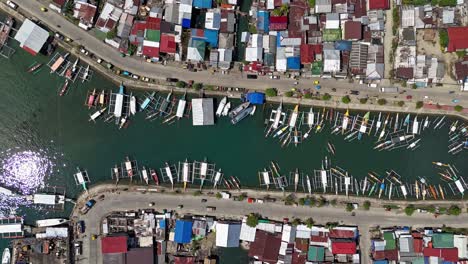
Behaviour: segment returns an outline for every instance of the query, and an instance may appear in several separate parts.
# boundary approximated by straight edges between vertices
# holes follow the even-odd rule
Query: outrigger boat
[[[89,109],[94,106],[94,103],[96,95],[96,89],[94,89],[92,93],[89,96],[87,102],[88,109]]]
[[[187,184],[189,181],[189,164],[187,160],[187,158],[184,163],[183,161],[182,172],[182,178],[184,191],[186,191]]]
[[[227,116],[229,113],[229,111],[231,107],[231,102],[227,102],[227,103],[224,108],[222,114],[222,116]]]
[[[130,113],[131,115],[135,115],[137,111],[136,106],[136,97],[132,95],[130,99]]]
[[[440,127],[443,121],[444,121],[446,116],[443,116],[436,124],[434,128],[435,129],[439,128],[439,125]]]
[[[394,133],[398,130],[399,124],[399,114],[398,112],[395,119],[394,128]]]
[[[155,184],[159,186],[159,180],[158,176],[156,172],[156,170],[152,169],[150,169],[150,174],[155,183]]]
[[[227,97],[225,97],[227,96],[223,97],[218,106],[216,112],[216,116],[220,117],[226,105],[227,101]]]
[[[66,71],[65,74],[65,78],[72,80],[73,76],[77,69],[77,63],[78,65],[79,58],[77,58],[71,68],[70,66]]]
[[[99,96],[99,104],[102,106],[104,106],[105,102],[105,90],[102,90]]]
[[[416,199],[419,199],[420,193],[419,185],[417,179],[415,182],[415,193]]]
[[[306,175],[306,181],[309,194],[310,196],[312,192],[312,189],[310,179],[308,175]]]
[[[164,168],[167,175],[171,184],[172,190],[174,187],[174,180],[171,169],[168,163],[166,161],[165,163],[166,167]]]
[[[329,142],[327,142],[327,148],[328,152],[334,155],[335,155],[336,150],[333,144]]]
[[[82,80],[83,84],[85,80],[86,81],[88,77],[89,73],[90,66],[88,65],[85,69],[82,77]]]
[[[5,248],[2,255],[2,264],[10,264],[11,262],[11,254],[9,248]]]
[[[145,99],[141,105],[140,108],[141,111],[145,110],[152,100],[153,100],[156,93],[156,92],[153,91],[150,95],[146,98]]]
[[[347,110],[343,118],[342,127],[342,134],[344,134],[344,133],[347,129],[347,128],[349,121],[349,110]]]
[[[370,117],[370,112],[368,112],[364,115],[363,119],[363,123],[362,123],[360,128],[359,131],[358,136],[358,140],[361,140],[362,138],[362,134],[365,133],[366,133],[367,127],[368,122]]]
[[[146,184],[149,185],[149,181],[148,172],[144,166],[142,168],[142,177]]]
[[[379,112],[378,119],[376,124],[376,128],[375,135],[376,135],[382,124],[381,119],[381,112]]]
[[[54,63],[51,67],[51,72],[49,73],[53,73],[57,71],[57,70],[64,62],[69,55],[69,53],[67,53],[63,56],[59,56],[59,57]]]
[[[294,175],[294,192],[297,192],[297,188],[299,183],[300,178],[299,169],[296,168]]]
[[[90,117],[89,121],[91,121],[95,122],[95,120],[103,114],[107,108],[108,107],[105,107],[97,111],[93,114]]]
[[[297,119],[298,121],[299,109],[299,105],[296,105],[291,115],[289,122],[290,132],[295,126],[296,128]]]
[[[282,118],[285,114],[282,110],[283,104],[282,100],[281,102],[277,108],[276,110],[272,110],[273,115],[274,113],[274,118],[269,120],[273,122],[272,123],[265,136],[266,137],[273,131],[277,129],[282,122]]]
[[[69,81],[67,80],[65,80],[65,82],[61,89],[59,93],[59,96],[61,96],[65,95],[66,92],[69,84]]]
[[[214,182],[213,188],[215,188],[216,189],[219,182],[221,178],[222,174],[221,169],[218,169],[220,170],[215,173]]]
[[[165,114],[168,108],[171,101],[171,99],[173,91],[171,90],[167,96],[166,99],[161,102],[161,104],[159,108],[160,114],[161,116]]]
[[[131,181],[133,180],[134,173],[133,170],[132,162],[130,161],[129,157],[126,157],[125,166],[126,171]]]
[[[409,149],[413,150],[417,148],[418,147],[417,142],[418,144],[421,139],[418,139],[416,140],[409,145],[408,145],[407,149]]]
[[[177,108],[176,113],[176,115],[177,119],[181,119],[184,115],[187,102],[186,99],[186,91],[185,91],[182,97],[179,99]]]
[[[12,16],[8,16],[5,21],[0,28],[0,47],[2,47],[7,41],[9,37],[11,30],[12,29],[14,24],[14,20]]]

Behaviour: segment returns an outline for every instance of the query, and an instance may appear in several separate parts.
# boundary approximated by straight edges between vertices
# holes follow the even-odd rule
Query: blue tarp
[[[374,259],[373,264],[386,264],[389,262],[386,260],[375,260]]]
[[[191,24],[191,20],[186,18],[183,18],[182,21],[182,26],[185,28],[190,28]]]
[[[204,8],[208,9],[212,7],[212,0],[194,0],[193,3],[193,5],[194,7],[199,9]]]
[[[265,101],[265,95],[264,93],[256,92],[251,92],[246,95],[247,100],[252,104],[263,104]]]
[[[261,10],[257,12],[257,28],[258,30],[262,30],[266,33],[270,32],[269,31],[269,12]]]
[[[351,47],[352,43],[351,41],[340,40],[342,41],[336,41],[335,44],[335,49],[342,51],[351,51]]]
[[[218,46],[218,30],[206,29],[204,31],[204,35],[206,39],[207,44],[208,44],[213,48],[217,48]]]
[[[178,220],[176,221],[175,230],[175,234],[174,241],[177,243],[182,243],[186,244],[191,242],[192,230],[193,222],[185,220]]]
[[[160,228],[166,228],[166,219],[161,219],[160,218],[159,223]]]
[[[300,57],[288,57],[287,60],[287,69],[290,70],[299,70],[300,68]]]

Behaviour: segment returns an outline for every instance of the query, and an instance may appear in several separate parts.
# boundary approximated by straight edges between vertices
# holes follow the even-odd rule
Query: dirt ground
[[[436,30],[435,36],[433,41],[425,41],[423,38],[424,34],[424,30],[417,30],[417,55],[426,54],[434,55],[438,58],[444,61],[445,67],[446,72],[444,78],[443,83],[452,84],[457,84],[456,80],[453,78],[455,74],[452,74],[453,70],[453,63],[458,60],[456,53],[446,53],[442,52],[440,48],[439,35],[438,30]]]

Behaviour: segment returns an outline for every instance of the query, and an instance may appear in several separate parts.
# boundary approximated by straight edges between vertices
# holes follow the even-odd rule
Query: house
[[[247,47],[245,53],[245,60],[249,62],[262,61],[263,53],[263,49],[260,47]]]
[[[301,44],[300,48],[301,64],[309,64],[315,61],[316,60],[322,60],[322,45],[320,44]]]
[[[107,2],[106,3],[103,8],[100,15],[97,20],[95,25],[97,29],[98,29],[103,32],[106,33],[110,31],[115,28],[123,12],[123,10]]]
[[[366,72],[368,57],[368,53],[369,45],[361,44],[362,43],[353,42],[352,44],[350,58],[350,65],[349,63],[351,73],[355,75],[361,75],[365,73]]]
[[[389,0],[368,0],[368,10],[385,10],[390,9],[390,4]]]
[[[216,246],[219,247],[239,247],[239,239],[241,231],[241,223],[233,222],[217,222],[216,227]]]
[[[178,20],[177,24],[181,24],[183,28],[190,28],[191,26],[191,21],[193,4],[192,0],[181,0],[180,3],[178,10]]]
[[[339,29],[340,27],[340,18],[338,13],[327,13],[326,15],[326,19],[325,28],[328,29]]]
[[[193,221],[189,220],[179,219],[180,220],[176,220],[174,242],[184,244],[190,243],[191,242]],[[192,103],[194,107],[193,115],[195,116],[195,105],[193,101],[194,100],[193,98]]]
[[[88,3],[80,2],[76,2],[74,6],[73,13],[73,17],[79,19],[79,23],[78,26],[86,30],[88,30],[93,27],[94,23],[94,18],[96,14],[97,7],[94,5]]]
[[[324,60],[324,64],[323,71],[329,73],[335,73],[340,71],[341,67],[340,51],[339,51],[335,49],[325,49],[324,47],[323,54]]]
[[[447,233],[443,232],[445,233],[434,233],[432,236],[432,243],[434,248],[453,248],[454,246],[454,241],[453,243],[454,237],[455,236],[451,233]]]
[[[232,48],[228,49],[220,49],[222,48],[218,49],[219,54],[219,58],[218,67],[221,69],[226,70],[230,68],[233,60],[233,55],[234,51]]]
[[[403,28],[405,29],[400,29],[400,44],[402,44],[404,46],[416,46],[416,30],[415,32],[414,28]]]
[[[105,237],[101,237],[101,253],[106,254],[127,253],[128,249],[127,242],[128,237],[126,236],[109,236]]]
[[[234,11],[230,10],[222,9],[221,12],[220,31],[222,33],[234,33],[235,29],[236,20]]]
[[[269,30],[273,31],[286,30],[288,27],[288,17],[286,16],[271,16],[269,20],[270,24],[269,25]]]
[[[348,255],[350,254],[354,254],[357,252],[356,243],[355,241],[332,241],[331,248],[331,253],[335,255],[338,254],[344,254]]]
[[[455,246],[458,250],[458,258],[461,259],[467,259],[468,257],[468,237],[465,235],[454,235],[454,248]]]
[[[129,35],[130,35],[131,31],[134,21],[134,16],[127,13],[123,13],[119,21],[117,28],[117,36],[121,38],[122,39],[128,39]]]
[[[68,0],[53,0],[49,5],[49,7],[50,9],[55,11],[59,13],[63,12],[62,11],[62,9],[65,5],[67,1]]]
[[[205,28],[208,29],[219,30],[221,26],[221,13],[220,9],[213,9],[208,11],[207,10],[205,17]]]
[[[49,32],[35,24],[35,23],[28,19],[26,19],[23,23],[18,31],[14,37],[19,43],[20,47],[29,53],[35,56],[42,48],[46,42],[49,37]]]
[[[409,5],[405,5],[401,7],[401,28],[415,27],[415,10],[413,6]]]
[[[450,52],[466,49],[468,48],[468,27],[449,27],[447,29],[449,40],[449,42],[447,47],[447,51]]]
[[[454,64],[454,71],[456,79],[458,82],[465,80],[468,76],[468,56],[465,56],[462,61],[459,61]]]
[[[179,7],[180,5],[174,2],[166,2],[164,8],[164,13],[163,20],[170,23],[175,24],[179,24]],[[191,9],[190,7],[190,11],[191,13]],[[191,25],[187,26],[190,27],[190,26]]]
[[[256,230],[255,241],[250,244],[250,248],[248,254],[248,256],[260,261],[271,263],[276,263],[278,259],[279,251],[281,244],[281,236],[265,232],[266,231]]]
[[[442,260],[442,261],[453,262],[458,262],[458,249],[456,248],[429,248],[427,247],[423,249],[423,255],[426,257],[435,257]]]
[[[160,48],[160,52],[168,54],[175,54],[176,52],[177,46],[174,34],[162,33],[164,34],[161,34]]]
[[[309,246],[309,248],[307,254],[307,259],[308,261],[317,262],[321,262],[325,261],[325,249],[324,247],[316,246]]]
[[[193,38],[191,38],[189,42],[189,45],[187,49],[187,60],[190,61],[204,61],[205,55],[206,46],[206,42],[202,40]]]
[[[140,2],[140,0],[125,0],[123,7],[123,11],[128,14],[133,15],[133,16],[137,14]]]
[[[384,50],[382,45],[371,45],[368,47],[367,64],[365,75],[367,80],[379,80],[384,78],[384,67],[385,69],[384,60]]]
[[[161,25],[161,19],[148,17],[146,21],[146,27],[144,33],[144,39],[142,45],[142,55],[152,59],[156,59],[159,58],[160,47],[161,33],[160,29]]]
[[[358,40],[362,39],[362,26],[361,22],[353,21],[346,21],[344,24],[344,39],[347,40]]]
[[[257,12],[257,29],[259,33],[268,33],[269,31],[269,25],[270,13],[266,11],[262,10],[261,10]]]
[[[194,0],[193,3],[193,7],[197,8],[198,9],[208,9],[212,8],[212,0]]]
[[[442,23],[445,25],[449,25],[454,24],[455,14],[455,10],[454,8],[446,7],[443,9],[442,16]]]
[[[332,12],[332,7],[331,0],[316,0],[315,7],[315,12],[316,14],[323,13],[328,13]]]

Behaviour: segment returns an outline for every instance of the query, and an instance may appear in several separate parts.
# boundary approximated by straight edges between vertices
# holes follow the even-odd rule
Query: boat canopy
[[[264,104],[265,100],[265,95],[264,93],[256,92],[251,92],[246,95],[246,99],[252,104]]]
[[[55,205],[56,203],[56,197],[55,195],[43,194],[34,194],[33,199],[34,204],[38,204]]]

